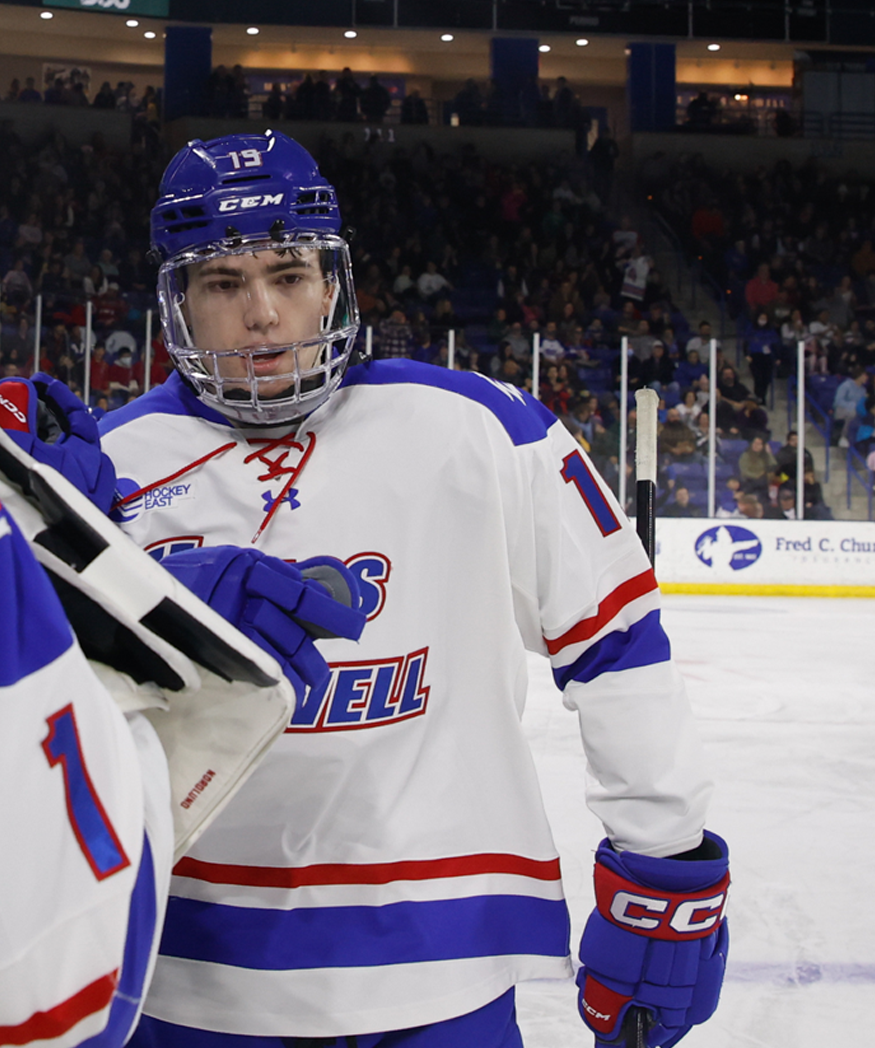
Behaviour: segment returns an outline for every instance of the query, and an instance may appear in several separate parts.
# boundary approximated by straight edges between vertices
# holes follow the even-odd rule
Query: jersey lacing
[[[263,521],[251,539],[251,544],[255,544],[261,536],[300,475],[313,452],[316,442],[316,433],[308,432],[306,447],[296,439],[296,432],[277,438],[246,438],[249,445],[264,445],[244,458],[244,463],[248,464],[256,460],[267,467],[267,471],[257,477],[260,482],[271,481],[284,476],[288,477],[279,496],[270,503]],[[173,473],[144,486],[113,502],[110,513],[120,509],[153,490],[168,484],[189,473],[237,446],[237,442],[228,442]],[[296,465],[286,465],[286,459],[293,449],[301,453]],[[278,449],[283,449],[280,454],[273,458],[268,457]]]

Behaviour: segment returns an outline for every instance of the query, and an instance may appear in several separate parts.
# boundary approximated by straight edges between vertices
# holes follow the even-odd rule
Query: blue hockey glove
[[[356,578],[340,561],[329,557],[320,557],[292,564],[252,549],[242,549],[232,545],[183,551],[167,556],[161,562],[178,580],[278,661],[301,699],[305,686],[315,687],[324,683],[331,671],[313,642],[314,638],[343,637],[357,641],[365,625],[366,615],[360,610],[361,600]]]
[[[650,1048],[671,1048],[695,1025],[707,1020],[717,1007],[728,952],[728,928],[724,918],[729,886],[728,849],[722,838],[706,831],[701,847],[678,858],[654,858],[631,852],[616,853],[606,839],[596,853],[595,880],[596,906],[583,933],[579,954],[582,965],[577,977],[580,1014],[596,1036],[596,1046],[625,1044],[624,1020],[633,1006],[647,1011],[647,1043]]]
[[[60,473],[103,512],[108,514],[113,501],[116,477],[111,460],[101,451],[97,423],[84,403],[63,383],[44,373],[36,373],[32,379],[11,378],[0,381],[0,425],[21,448],[39,462],[49,465]]]

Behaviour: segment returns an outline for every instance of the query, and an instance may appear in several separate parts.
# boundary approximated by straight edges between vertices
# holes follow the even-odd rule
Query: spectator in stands
[[[99,91],[95,96],[92,102],[92,107],[100,109],[116,109],[116,97],[109,81],[104,81]]]
[[[2,289],[6,303],[11,307],[18,310],[26,309],[33,296],[33,286],[24,266],[24,258],[17,258],[2,280]]]
[[[702,406],[698,403],[695,391],[691,388],[687,388],[683,394],[681,402],[676,405],[676,409],[681,420],[693,429],[696,425],[697,420],[702,411]]]
[[[349,67],[345,67],[335,85],[333,94],[336,101],[336,120],[343,122],[356,122],[359,118],[358,108],[361,89],[354,77]]]
[[[44,97],[44,103],[51,105],[61,105],[66,104],[66,93],[64,87],[63,79],[57,76],[50,87],[45,90]]]
[[[286,109],[286,100],[280,83],[274,82],[271,87],[270,93],[262,104],[262,115],[266,120],[276,121],[282,118]]]
[[[629,340],[629,346],[635,358],[639,363],[649,360],[652,355],[654,345],[656,340],[650,332],[648,320],[642,319],[638,321],[635,333]]]
[[[446,338],[450,329],[457,330],[463,326],[453,308],[450,298],[442,295],[434,304],[434,310],[430,321],[433,334],[437,337]]]
[[[859,403],[864,401],[867,394],[868,374],[861,366],[855,365],[850,373],[836,389],[833,404],[833,421],[832,436],[833,442],[842,447],[848,447],[848,440],[844,432],[848,422],[856,416],[856,410]]]
[[[761,501],[768,501],[769,489],[770,482],[775,473],[776,465],[775,459],[762,436],[755,436],[750,441],[748,449],[741,453],[738,466],[743,492],[757,494]]]
[[[710,344],[712,337],[712,331],[710,323],[706,320],[702,320],[699,324],[698,329],[698,334],[688,339],[685,348],[685,352],[688,357],[691,351],[696,351],[700,360],[708,360],[710,352]],[[717,339],[717,346],[721,349],[721,343]]]
[[[695,386],[701,377],[708,377],[708,366],[700,360],[699,353],[697,349],[692,349],[687,352],[686,359],[679,362],[675,368],[674,379],[681,389]]]
[[[541,356],[546,360],[555,363],[557,363],[565,357],[566,351],[565,347],[558,337],[557,324],[552,320],[547,323],[540,344],[540,348]]]
[[[368,84],[360,93],[359,102],[364,119],[371,123],[381,123],[391,104],[391,97],[389,92],[379,81],[374,73],[369,79]]]
[[[658,339],[653,341],[650,357],[641,362],[638,373],[641,385],[654,389],[661,396],[669,391],[675,393],[679,390],[678,384],[674,379],[675,365],[666,352],[663,342]],[[689,422],[689,418],[683,420]]]
[[[745,400],[749,399],[751,395],[750,391],[744,384],[739,381],[736,371],[731,365],[725,365],[719,373],[718,387],[724,400],[737,412],[742,410]]]
[[[413,336],[411,327],[403,310],[395,308],[389,316],[381,321],[378,328],[378,351],[377,356],[384,358],[410,357],[412,348]]]
[[[789,484],[784,484],[779,487],[777,495],[777,506],[766,506],[765,515],[767,519],[796,520],[796,494],[794,486]]]
[[[764,403],[773,375],[775,355],[780,346],[780,336],[771,324],[768,312],[762,309],[757,315],[755,323],[748,335],[745,353],[754,381],[754,395],[759,403]]]
[[[745,298],[750,316],[754,316],[763,308],[768,309],[776,299],[778,294],[778,286],[771,277],[769,263],[761,263],[758,267],[756,275],[749,280],[745,286]]]
[[[428,110],[425,102],[421,97],[418,89],[413,89],[405,97],[402,103],[400,120],[402,124],[413,125],[424,125],[429,123]]]
[[[795,354],[798,341],[806,341],[810,335],[808,327],[803,320],[801,310],[797,308],[792,310],[790,318],[781,325],[781,337],[786,353]]]
[[[702,90],[690,102],[686,107],[687,123],[691,130],[700,131],[709,129],[715,121],[717,114],[717,105],[708,95],[706,91]]]
[[[660,508],[659,515],[671,518],[697,518],[703,515],[702,510],[691,501],[689,489],[683,484],[677,484],[674,488],[672,501]]]
[[[25,86],[18,96],[18,101],[26,103],[42,102],[43,98],[42,94],[35,87],[35,81],[33,77],[27,77],[25,80]]]
[[[754,398],[749,398],[744,401],[741,411],[736,414],[735,426],[741,439],[751,440],[757,435],[762,435],[767,441],[770,436],[769,420],[766,412]]]
[[[107,376],[110,402],[110,406],[119,406],[127,401],[128,393],[139,393],[139,385],[135,377],[132,354],[130,350],[125,348],[119,354],[117,358],[109,367]]]
[[[85,278],[90,273],[92,264],[85,252],[84,240],[80,238],[75,241],[71,252],[64,258],[65,278],[72,289],[81,289]]]
[[[560,376],[559,367],[554,363],[550,363],[547,367],[540,385],[540,399],[546,406],[558,416],[564,416],[568,415],[573,396],[573,392],[566,381]]]
[[[427,302],[433,301],[444,289],[452,291],[452,286],[445,276],[438,272],[437,264],[433,260],[429,260],[426,264],[426,270],[421,273],[416,282],[420,296]]]
[[[83,279],[83,291],[88,298],[93,298],[104,293],[108,287],[108,281],[102,269],[99,265],[94,265],[87,276]]]
[[[738,496],[737,503],[738,515],[750,519],[762,519],[765,514],[763,505],[755,494],[741,492]]]
[[[109,281],[104,292],[98,294],[95,298],[94,305],[95,325],[101,330],[107,333],[119,326],[124,319],[128,311],[128,305],[121,296],[119,286],[116,282]]]
[[[687,461],[692,459],[696,452],[696,441],[694,433],[682,420],[676,407],[667,409],[666,418],[659,431],[658,438],[658,450],[662,455],[665,463],[676,461]]]
[[[106,348],[104,342],[97,342],[92,349],[90,367],[90,384],[92,403],[99,395],[109,396],[110,364],[106,357]]]
[[[787,433],[786,443],[776,452],[775,458],[776,462],[775,472],[780,481],[795,480],[797,473],[798,451],[798,431],[792,430]],[[813,458],[809,449],[804,448],[804,472],[813,471],[814,467]]]

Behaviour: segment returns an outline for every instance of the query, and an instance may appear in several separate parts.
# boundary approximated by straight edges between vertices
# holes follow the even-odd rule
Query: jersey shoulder
[[[203,404],[181,378],[177,372],[173,372],[164,383],[151,389],[148,393],[123,406],[108,413],[101,418],[99,424],[100,434],[104,436],[133,421],[151,415],[171,415],[196,417],[230,427],[231,423],[217,412]]]
[[[449,370],[430,364],[403,359],[369,361],[351,368],[343,380],[342,388],[409,385],[440,390],[486,409],[501,424],[508,436],[515,445],[529,444],[544,439],[548,429],[557,422],[556,416],[527,393],[509,384],[475,372]]]

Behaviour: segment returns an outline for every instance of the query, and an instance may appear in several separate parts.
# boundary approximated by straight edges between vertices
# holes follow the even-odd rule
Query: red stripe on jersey
[[[257,867],[207,862],[189,857],[182,858],[174,867],[173,874],[213,883],[289,889],[307,886],[336,885],[385,884],[401,880],[413,881],[487,874],[513,874],[544,881],[558,881],[560,877],[559,859],[535,860],[509,854],[480,854],[433,860],[417,860],[377,864],[316,864],[302,868]]]
[[[64,1034],[85,1018],[107,1007],[111,1002],[118,980],[118,969],[91,983],[66,1000],[46,1011],[36,1012],[23,1022],[14,1026],[0,1026],[0,1045],[26,1045],[32,1042],[56,1038]]]
[[[657,583],[652,570],[649,568],[640,574],[624,582],[604,598],[599,605],[596,614],[579,622],[564,634],[553,640],[545,638],[547,649],[550,655],[554,655],[567,646],[587,640],[596,634],[628,604],[634,600],[656,589]]]

